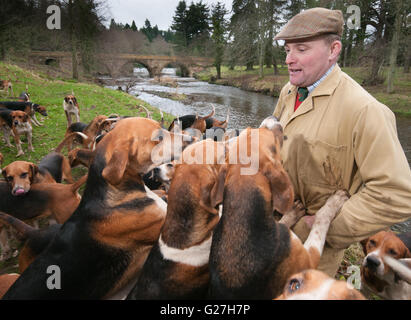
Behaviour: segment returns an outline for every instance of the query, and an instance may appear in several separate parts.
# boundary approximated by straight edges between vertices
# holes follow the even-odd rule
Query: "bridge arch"
[[[179,72],[176,74],[182,77],[186,77],[190,76],[190,67],[183,63],[179,62],[169,62],[162,67],[165,68],[174,68],[179,69]]]
[[[55,66],[53,65],[58,66],[59,64],[59,60],[55,58],[47,58],[46,60],[45,58],[44,64],[50,66]]]
[[[152,72],[153,74],[153,71],[149,64],[148,64],[143,61],[138,60],[140,59],[132,59],[125,61],[125,62],[121,67],[119,71],[120,71],[121,74],[127,73],[125,74],[132,74],[136,63],[142,66],[147,69],[148,72],[150,77],[153,77]]]

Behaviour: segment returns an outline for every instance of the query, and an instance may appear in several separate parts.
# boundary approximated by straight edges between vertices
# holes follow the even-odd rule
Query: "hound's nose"
[[[14,124],[17,125],[18,125],[18,121],[14,121]]]
[[[367,266],[372,269],[375,269],[379,267],[381,263],[381,261],[376,257],[372,255],[370,256],[368,256],[366,262],[367,262]]]
[[[153,171],[154,177],[159,176],[160,172],[160,169],[157,167],[153,169]]]

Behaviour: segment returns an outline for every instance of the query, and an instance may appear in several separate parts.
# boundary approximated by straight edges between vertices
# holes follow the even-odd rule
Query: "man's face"
[[[316,39],[316,40],[301,42],[285,42],[285,50],[287,54],[286,59],[286,63],[288,66],[289,75],[291,84],[300,87],[307,87],[311,85],[321,77],[331,66],[334,62],[333,58],[334,56],[331,49],[331,45],[326,43],[323,39]]]

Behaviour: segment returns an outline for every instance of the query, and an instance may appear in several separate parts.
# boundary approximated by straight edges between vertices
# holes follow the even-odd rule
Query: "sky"
[[[118,23],[129,24],[134,20],[138,29],[142,28],[146,19],[148,19],[153,27],[157,25],[160,30],[166,30],[171,27],[173,17],[177,6],[180,0],[107,0],[107,8],[105,16],[108,18],[108,26],[112,18]],[[206,4],[210,7],[218,2],[222,3],[228,11],[231,11],[232,4],[232,0],[202,0],[202,4]],[[189,6],[192,2],[196,3],[200,0],[186,0],[187,6]]]

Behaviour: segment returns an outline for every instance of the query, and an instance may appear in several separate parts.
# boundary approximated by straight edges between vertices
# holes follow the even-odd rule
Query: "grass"
[[[33,162],[37,162],[44,156],[57,146],[63,139],[66,129],[66,119],[62,104],[64,96],[73,92],[78,100],[80,108],[80,117],[82,122],[88,123],[96,116],[102,114],[106,115],[113,114],[136,116],[140,115],[146,117],[145,113],[138,110],[137,105],[142,105],[152,112],[152,118],[159,121],[161,117],[158,110],[133,96],[121,91],[104,88],[95,84],[78,82],[70,79],[52,80],[45,74],[39,74],[25,70],[15,65],[0,63],[0,79],[11,79],[15,95],[19,95],[28,86],[28,90],[31,96],[31,100],[36,103],[43,105],[47,108],[48,117],[43,117],[37,113],[36,118],[44,120],[44,126],[40,127],[33,126],[33,144],[35,151],[32,153],[27,151],[27,143],[24,141],[22,145],[25,154],[17,159]],[[4,165],[17,160],[16,157],[17,152],[16,148],[8,148],[1,141],[0,150],[4,157]],[[0,100],[8,100],[5,92],[0,91]],[[165,123],[170,122],[173,117],[164,113]],[[13,139],[11,139],[13,145]]]
[[[222,79],[216,79],[216,71],[214,67],[209,68],[196,74],[196,78],[200,80],[218,84],[234,86],[246,90],[259,92],[278,97],[281,89],[288,81],[288,74],[286,66],[279,66],[279,75],[274,75],[273,68],[264,68],[264,77],[260,78],[258,67],[251,70],[246,70],[245,67],[237,66],[231,71],[227,66],[223,66],[221,72]],[[411,117],[411,73],[406,74],[400,67],[396,72],[394,82],[395,92],[390,94],[386,93],[386,79],[382,84],[373,86],[364,86],[365,89],[379,101],[387,106],[395,113],[400,116]],[[354,79],[361,84],[367,76],[369,72],[366,68],[355,67],[357,68],[343,68],[341,69]],[[387,69],[385,68],[382,72],[381,76],[386,78]]]

